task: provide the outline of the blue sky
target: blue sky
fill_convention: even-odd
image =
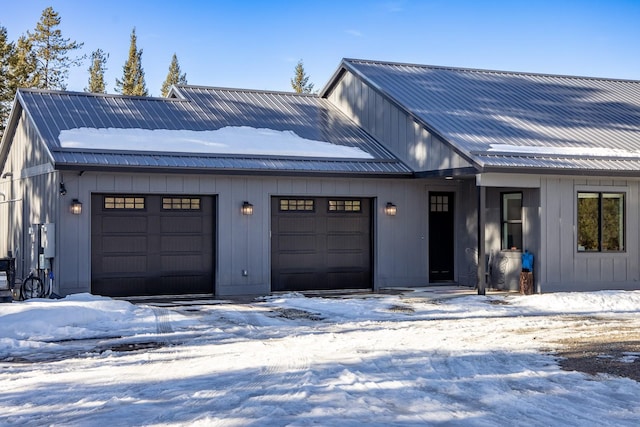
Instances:
[[[114,93],[115,78],[122,76],[122,67],[127,58],[131,29],[136,26],[139,48],[143,49],[142,62],[150,94],[158,95],[174,51],[190,84],[211,86],[289,91],[295,63],[301,58],[316,88],[323,88],[343,57],[474,68],[605,77],[640,80],[640,0],[472,1],[455,0],[339,1],[213,1],[117,0],[103,1],[81,0],[24,0],[3,2],[0,18],[0,25],[6,27],[11,40],[34,28],[44,8],[51,6],[61,15],[63,36],[85,43],[84,53],[100,48],[110,54],[107,74],[108,92]],[[88,61],[81,67],[73,70],[67,83],[69,90],[81,90],[87,85]]]

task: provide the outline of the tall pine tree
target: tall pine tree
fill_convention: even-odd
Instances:
[[[104,77],[106,69],[106,62],[109,56],[109,55],[100,49],[98,49],[91,53],[91,64],[88,70],[89,74],[88,86],[84,91],[95,93],[106,93],[106,89]]]
[[[167,77],[163,83],[161,90],[161,95],[165,98],[168,94],[172,85],[179,84],[187,84],[186,73],[182,73],[178,62],[177,55],[174,53],[172,58]]]
[[[295,92],[300,93],[311,93],[315,84],[309,82],[309,78],[304,69],[303,62],[301,59],[297,64],[295,69],[295,73],[294,77],[290,81],[291,85]]]
[[[58,27],[61,23],[61,19],[58,13],[54,11],[52,7],[48,7],[42,11],[41,19],[37,24],[34,33],[27,33],[32,43],[33,48],[37,61],[36,75],[38,76],[37,81],[37,87],[44,89],[59,89],[64,90],[66,87],[66,82],[70,66],[80,66],[85,56],[73,57],[68,56],[70,52],[82,48],[83,44],[63,37],[61,31]]]
[[[9,71],[10,72],[9,64],[14,52],[14,44],[8,41],[7,36],[7,31],[5,27],[0,26],[0,138],[1,138],[5,128],[14,95],[11,90]]]
[[[142,49],[138,50],[137,45],[137,38],[134,27],[131,33],[129,54],[128,58],[123,67],[123,80],[116,79],[116,92],[126,95],[139,96],[148,96],[148,93],[144,77],[144,72],[141,63]]]
[[[39,87],[39,82],[40,76],[36,73],[38,66],[38,62],[31,39],[24,35],[20,37],[15,45],[14,52],[9,63],[9,83],[12,96],[14,96],[18,88],[23,87]]]

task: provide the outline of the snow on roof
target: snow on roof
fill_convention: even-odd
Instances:
[[[538,155],[551,156],[557,155],[568,156],[618,158],[622,157],[627,158],[631,157],[636,158],[640,158],[640,152],[628,150],[599,147],[590,147],[568,146],[564,147],[520,146],[505,144],[490,144],[489,152]]]
[[[153,129],[90,128],[84,127],[60,131],[59,138],[60,146],[64,148],[167,152],[217,154],[240,154],[327,158],[342,158],[373,159],[371,155],[359,148],[333,144],[329,142],[306,139],[301,137],[291,130],[282,131],[265,128],[256,128],[245,126],[228,126],[217,130],[205,131]]]

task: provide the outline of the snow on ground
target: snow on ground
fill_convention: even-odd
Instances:
[[[627,378],[562,370],[555,352],[563,339],[626,329],[640,342],[640,292],[563,293],[527,296],[497,294],[480,296],[456,292],[417,290],[395,295],[371,294],[328,298],[288,294],[266,297],[244,305],[217,300],[153,306],[82,294],[59,300],[33,300],[0,305],[0,425],[127,426],[131,425],[330,426],[373,425],[385,426],[430,425],[493,426],[497,425],[636,426],[640,417],[640,383]],[[640,353],[626,353],[623,362],[640,365]]]

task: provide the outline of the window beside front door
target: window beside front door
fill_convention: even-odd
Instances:
[[[522,250],[523,242],[522,200],[522,193],[518,192],[516,193],[503,193],[501,203],[501,250]]]

